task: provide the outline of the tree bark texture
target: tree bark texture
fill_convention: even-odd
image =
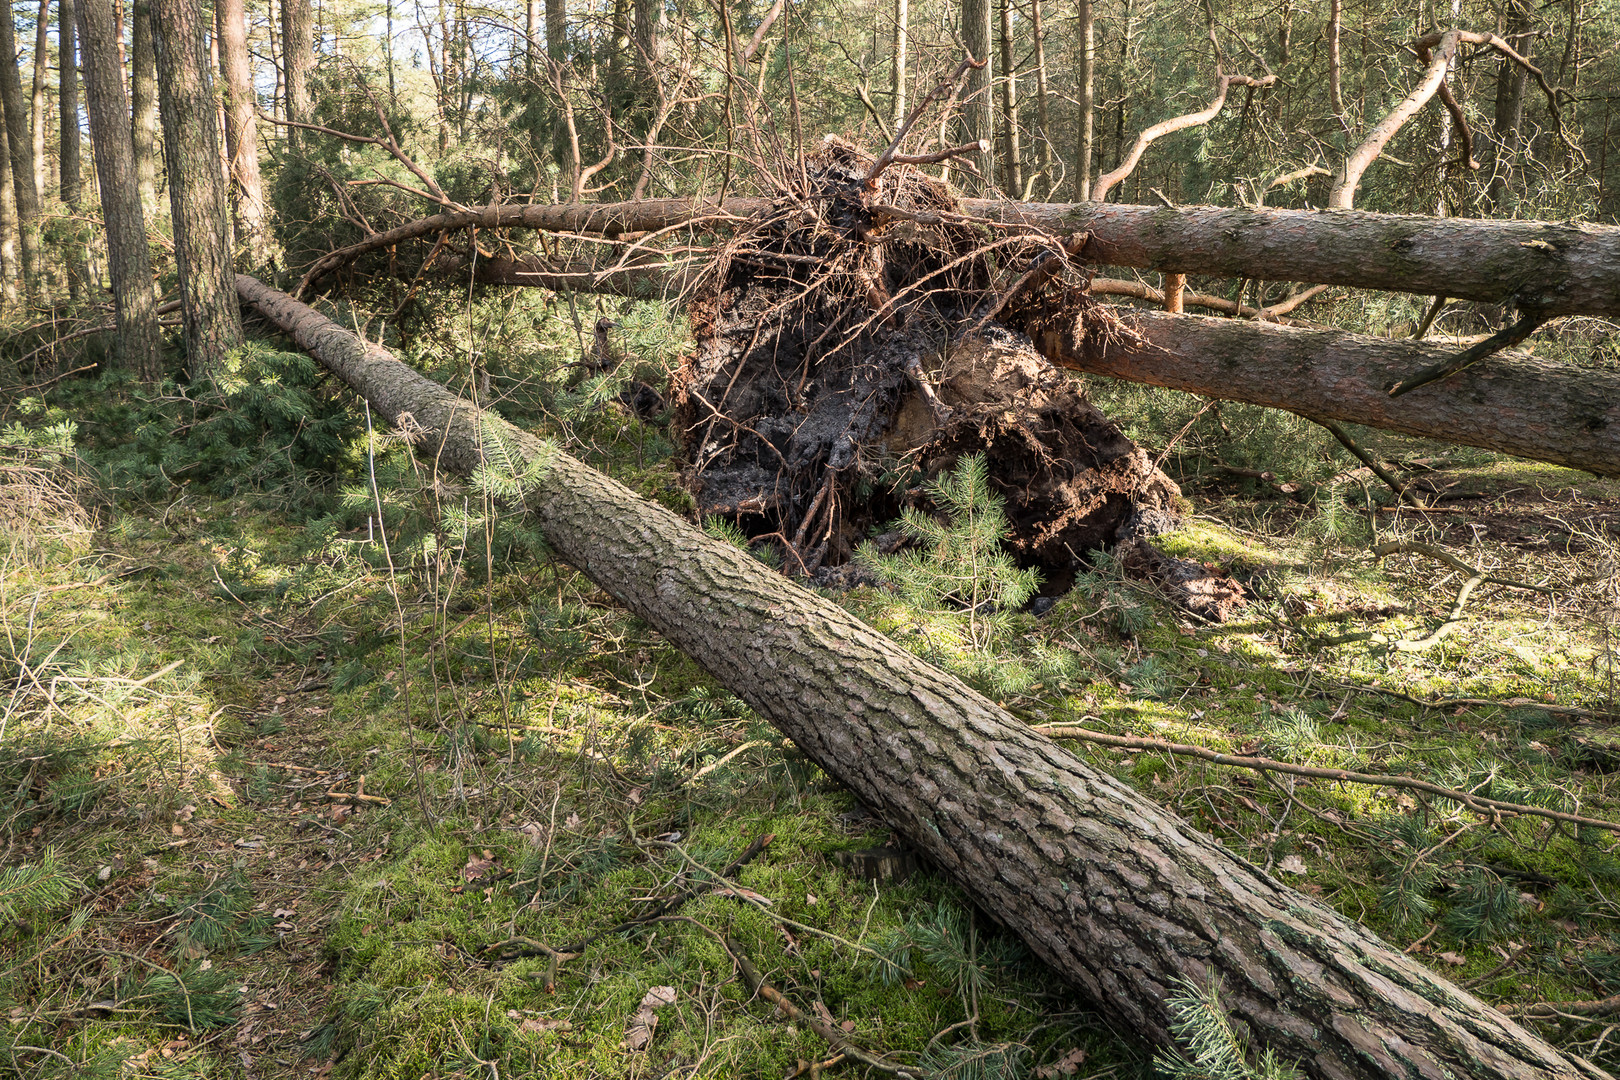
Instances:
[[[108,272],[114,297],[116,330],[115,359],[148,384],[161,378],[160,346],[151,265],[129,121],[129,105],[119,53],[112,0],[75,0],[86,100],[108,251]]]
[[[130,102],[132,110],[130,125],[138,189],[142,204],[153,212],[157,211],[157,162],[159,147],[158,93],[156,63],[153,44],[150,0],[133,0],[130,5],[131,65]]]
[[[995,67],[992,54],[992,13],[991,0],[961,0],[963,42],[974,59],[986,61],[982,67],[969,69],[964,95],[962,127],[965,137],[959,140],[964,144],[985,140],[987,145],[994,147],[995,137],[993,94]],[[993,183],[995,174],[995,155],[994,150],[971,155],[967,158],[978,171],[978,178],[967,172],[959,172],[964,190],[981,191],[987,183]]]
[[[1203,207],[1161,207],[1090,203],[1034,203],[987,199],[964,199],[963,211],[1005,223],[1027,223],[1061,235],[1091,233],[1080,257],[1091,264],[1272,281],[1293,281],[1444,296],[1487,303],[1511,303],[1544,316],[1620,314],[1620,226],[1390,215],[1363,212]],[[435,215],[402,225],[320,258],[305,275],[306,284],[370,251],[450,230],[470,228],[519,228],[614,235],[690,224],[697,228],[724,228],[727,221],[771,211],[770,199],[728,198],[724,204],[684,198],[588,205],[506,205]]]
[[[63,203],[71,209],[79,208],[82,192],[81,163],[81,135],[79,121],[78,69],[75,0],[59,0],[59,153],[60,195]]]
[[[1117,1022],[1161,1042],[1169,1038],[1166,999],[1178,978],[1220,976],[1229,1008],[1262,1041],[1324,1080],[1461,1076],[1490,1080],[1597,1080],[1604,1072],[1568,1057],[1321,903],[1289,889],[1110,776],[1094,769],[963,684],[926,664],[845,612],[567,456],[557,454],[524,502],[557,552],[737,693],[889,823]],[[448,469],[466,472],[481,463],[481,428],[476,408],[280,292],[239,275],[238,291],[365,398],[392,424],[409,412]],[[544,452],[533,437],[506,426],[502,440],[530,455]]]
[[[1052,363],[1071,369],[1287,410],[1312,419],[1341,421],[1503,452],[1609,476],[1620,476],[1620,373],[1575,368],[1519,353],[1499,353],[1449,378],[1394,399],[1387,394],[1390,385],[1457,352],[1413,342],[1236,320],[1135,311],[1128,318],[1138,332],[1137,339],[1090,340],[1078,348],[1068,333],[1035,330],[1036,344]]]
[[[30,133],[34,173],[35,190],[42,200],[50,185],[49,159],[46,152],[46,128],[47,124],[46,85],[49,68],[49,24],[50,0],[39,0],[35,30],[32,69],[32,82],[30,102]]]
[[[1076,10],[1080,43],[1077,70],[1078,92],[1078,138],[1075,168],[1075,194],[1077,203],[1089,201],[1091,197],[1090,183],[1095,131],[1094,82],[1095,51],[1094,22],[1091,0],[1077,0]]]
[[[1026,222],[1062,235],[1091,232],[1081,257],[1092,264],[1274,281],[1294,281],[1434,295],[1490,303],[1514,302],[1522,311],[1552,315],[1620,315],[1620,227],[1569,223],[1442,218],[1341,211],[1079,204],[1045,204],[963,199],[963,211],[1005,222]]]
[[[75,0],[59,0],[58,9],[59,53],[59,186],[61,201],[76,218],[82,203],[81,132],[79,118],[78,68]],[[70,228],[67,255],[67,271],[71,298],[78,300],[88,275],[85,253],[86,228],[74,223]]]
[[[21,281],[23,277],[20,262],[17,211],[14,186],[12,182],[9,143],[2,114],[0,116],[0,306],[9,311],[22,301]]]
[[[250,266],[257,269],[267,264],[271,258],[267,209],[259,164],[255,98],[252,83],[252,70],[247,38],[244,0],[216,0],[215,11],[224,87],[225,130],[236,237]]]
[[[25,291],[32,296],[40,288],[41,258],[41,210],[40,194],[35,182],[35,166],[26,100],[23,91],[17,53],[12,8],[0,12],[0,109],[4,114],[19,234],[22,271]]]
[[[152,29],[161,84],[160,104],[187,357],[195,376],[216,370],[228,351],[242,345],[242,327],[237,300],[221,160],[218,110],[213,90],[203,14],[198,0],[151,0]]]
[[[282,23],[284,69],[285,117],[291,121],[310,122],[308,80],[314,65],[314,18],[311,0],[280,0]],[[288,143],[295,148],[299,145],[300,131],[296,128],[288,128]]]

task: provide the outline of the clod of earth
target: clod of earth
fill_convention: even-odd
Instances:
[[[1088,554],[1163,528],[1180,493],[1174,482],[1025,337],[993,319],[1011,299],[1069,262],[1063,242],[1040,231],[992,229],[955,218],[956,200],[943,186],[913,166],[895,165],[866,182],[873,159],[844,141],[830,138],[806,164],[814,196],[806,204],[786,199],[723,247],[695,293],[692,318],[698,347],[674,378],[675,423],[686,479],[701,514],[732,518],[751,536],[782,549],[786,571],[834,581],[861,541],[908,506],[932,511],[923,483],[970,454],[984,453],[1011,526],[1005,543],[1023,564],[1040,568],[1047,594],[1065,589]],[[1176,559],[1139,560],[1181,597],[1178,580],[1210,578],[1202,566],[1159,574]],[[1066,309],[1098,323],[1112,320],[1107,310],[1072,288],[1060,292]],[[1231,606],[1195,601],[1200,614],[1223,614]],[[1242,596],[1235,585],[1222,585],[1223,596]]]

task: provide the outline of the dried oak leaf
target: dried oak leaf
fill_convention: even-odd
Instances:
[[[668,986],[654,986],[644,995],[636,1011],[628,1022],[622,1045],[625,1050],[642,1050],[648,1046],[658,1023],[656,1008],[674,1003],[676,996],[675,988]]]

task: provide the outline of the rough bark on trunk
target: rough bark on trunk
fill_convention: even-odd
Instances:
[[[46,84],[49,67],[49,20],[50,0],[40,0],[38,7],[33,55],[30,106],[30,131],[36,191],[42,199],[50,186],[49,159],[46,152],[46,127],[47,123]]]
[[[59,179],[61,200],[74,217],[78,217],[82,202],[81,152],[75,0],[59,0],[58,11],[59,51]],[[86,229],[81,223],[68,223],[66,262],[70,295],[75,300],[79,299],[88,274],[85,255]]]
[[[41,258],[41,207],[39,191],[35,184],[35,167],[26,101],[24,97],[18,61],[12,10],[8,8],[0,12],[0,105],[7,131],[12,183],[17,213],[24,290],[32,296],[40,288]]]
[[[157,162],[159,145],[158,92],[149,0],[134,0],[130,16],[131,56],[130,125],[138,191],[143,206],[150,212],[157,213]]]
[[[1412,342],[1243,321],[1136,311],[1128,321],[1137,330],[1105,341],[1090,336],[1078,347],[1072,334],[1056,328],[1029,328],[1044,356],[1061,367],[1292,411],[1312,419],[1342,421],[1551,462],[1605,476],[1620,476],[1620,373],[1575,368],[1518,353],[1499,353],[1449,378],[1393,399],[1387,389],[1402,378],[1451,357],[1455,351]]]
[[[1219,976],[1229,1008],[1258,1038],[1317,1077],[1348,1080],[1465,1075],[1483,1080],[1597,1080],[1604,1072],[1567,1056],[1318,901],[1294,892],[1107,774],[1094,769],[958,681],[926,664],[848,614],[565,455],[549,454],[549,465],[523,501],[557,552],[732,689],[889,823],[1118,1023],[1160,1042],[1168,1040],[1167,998],[1179,978]],[[239,275],[238,291],[396,424],[408,412],[445,467],[465,473],[481,463],[485,425],[502,424],[502,441],[529,456],[546,453],[537,440],[491,417],[285,295]]]
[[[60,195],[64,204],[71,208],[78,208],[82,193],[81,174],[81,136],[78,116],[79,112],[77,44],[75,17],[75,0],[59,0],[59,161]]]
[[[1078,138],[1075,168],[1075,195],[1077,203],[1089,201],[1092,160],[1094,155],[1095,110],[1094,103],[1094,77],[1095,55],[1094,22],[1091,0],[1077,0],[1077,18],[1080,41],[1077,70],[1078,92]]]
[[[1609,315],[1620,313],[1620,227],[1571,223],[1443,218],[1341,211],[1080,204],[1047,204],[965,199],[962,210],[1004,222],[1026,222],[1062,235],[1089,231],[1092,235],[1081,256],[1090,263],[1196,274],[1316,283],[1434,295],[1491,303],[1514,302],[1523,310],[1551,316],[1576,314]]]
[[[111,0],[75,0],[87,107],[108,251],[107,265],[115,303],[116,338],[115,357],[119,365],[135,372],[144,382],[155,383],[161,376],[160,346],[150,260],[129,124],[129,109]]]
[[[2,117],[0,117],[0,303],[8,312],[21,301],[22,270],[20,265],[17,211],[14,188],[12,182],[8,139]]]
[[[160,104],[187,357],[194,377],[215,371],[229,350],[241,346],[242,328],[236,293],[222,172],[217,107],[213,93],[202,12],[198,0],[151,0],[155,52],[161,79]]]
[[[314,65],[313,39],[314,21],[311,0],[281,0],[284,70],[285,115],[287,119],[300,122],[309,122],[309,103],[308,80]],[[288,144],[295,149],[300,145],[301,136],[298,128],[287,128]]]
[[[216,0],[216,17],[224,91],[226,145],[233,192],[232,205],[237,237],[251,268],[256,269],[268,263],[270,258],[267,210],[259,165],[255,103],[243,0]]]
[[[1620,226],[1510,220],[1506,221],[1262,208],[1168,207],[1089,203],[1037,203],[964,198],[962,211],[1006,223],[1027,223],[1061,236],[1090,232],[1082,257],[1088,263],[1183,273],[1337,285],[1493,303],[1514,302],[1521,310],[1546,315],[1620,315]],[[488,207],[421,218],[322,257],[305,276],[306,284],[366,253],[449,230],[472,228],[519,228],[614,235],[686,224],[712,229],[771,209],[770,199],[728,198],[724,204],[684,198],[575,206],[530,204]]]
[[[969,71],[965,90],[962,117],[963,144],[985,141],[985,145],[994,146],[995,132],[992,93],[995,65],[992,61],[992,15],[991,0],[962,0],[962,39],[974,59],[986,61],[983,66]],[[993,183],[995,174],[995,153],[991,151],[971,155],[964,160],[970,161],[979,174],[959,170],[960,188],[975,192],[982,191],[986,183]]]

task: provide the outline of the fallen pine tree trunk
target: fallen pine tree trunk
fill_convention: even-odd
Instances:
[[[1024,318],[1012,313],[1006,322],[1031,334],[1042,354],[1059,367],[1291,411],[1314,420],[1334,420],[1497,451],[1608,476],[1620,476],[1620,373],[1576,368],[1521,353],[1500,353],[1416,392],[1393,398],[1386,391],[1397,381],[1453,355],[1456,350],[1321,329],[1303,329],[1248,321],[1136,311],[1126,321],[1132,333],[1084,333],[1077,339],[1072,326],[1054,327],[1046,310],[1031,307]]]
[[[1008,225],[1027,225],[1060,236],[1090,233],[1080,257],[1089,263],[1193,274],[1334,285],[1432,295],[1495,304],[1510,302],[1539,315],[1620,315],[1620,226],[1390,215],[1345,210],[1321,211],[1203,207],[1167,208],[1100,203],[1041,204],[969,199],[961,202],[964,213]],[[459,230],[510,228],[620,236],[685,226],[701,233],[771,212],[775,203],[764,198],[735,198],[718,205],[712,200],[672,199],[585,205],[502,205],[434,215],[406,223],[325,255],[309,268],[297,292],[365,254]]]
[[[1452,356],[1457,348],[1322,329],[1298,329],[1252,320],[1218,319],[1133,310],[1127,316],[1135,334],[1074,334],[1074,319],[1062,320],[1062,311],[1040,305],[1037,301],[1005,313],[1005,323],[1030,335],[1044,356],[1058,367],[1290,411],[1314,419],[1340,421],[1549,462],[1606,476],[1620,476],[1620,373],[1581,368],[1520,353],[1502,352],[1415,393],[1391,398],[1386,389],[1397,381]],[[690,275],[641,266],[609,272],[579,263],[549,270],[542,261],[480,260],[478,280],[491,284],[528,285],[639,297],[668,296],[690,287]],[[1105,295],[1133,292],[1106,287]]]
[[[1274,281],[1292,281],[1436,295],[1494,304],[1513,302],[1523,311],[1545,315],[1620,315],[1620,227],[1588,224],[1393,215],[1347,210],[1316,211],[1261,208],[1186,207],[1168,208],[1101,203],[1043,204],[963,199],[962,210],[1002,222],[1033,225],[1062,236],[1087,231],[1091,236],[1080,257],[1093,264]]]
[[[922,662],[849,614],[585,466],[490,416],[284,294],[239,275],[238,292],[361,395],[389,422],[421,428],[442,465],[463,474],[479,466],[491,426],[500,425],[502,445],[550,463],[523,501],[557,552],[750,704],[941,868],[979,905],[1020,935],[1036,955],[1088,993],[1098,1010],[1150,1039],[1169,1042],[1167,999],[1180,978],[1219,977],[1229,1009],[1262,1042],[1324,1080],[1465,1076],[1491,1080],[1596,1080],[1606,1073],[1555,1048],[1316,900],[1294,892],[1106,773],[1094,769],[955,679]]]

